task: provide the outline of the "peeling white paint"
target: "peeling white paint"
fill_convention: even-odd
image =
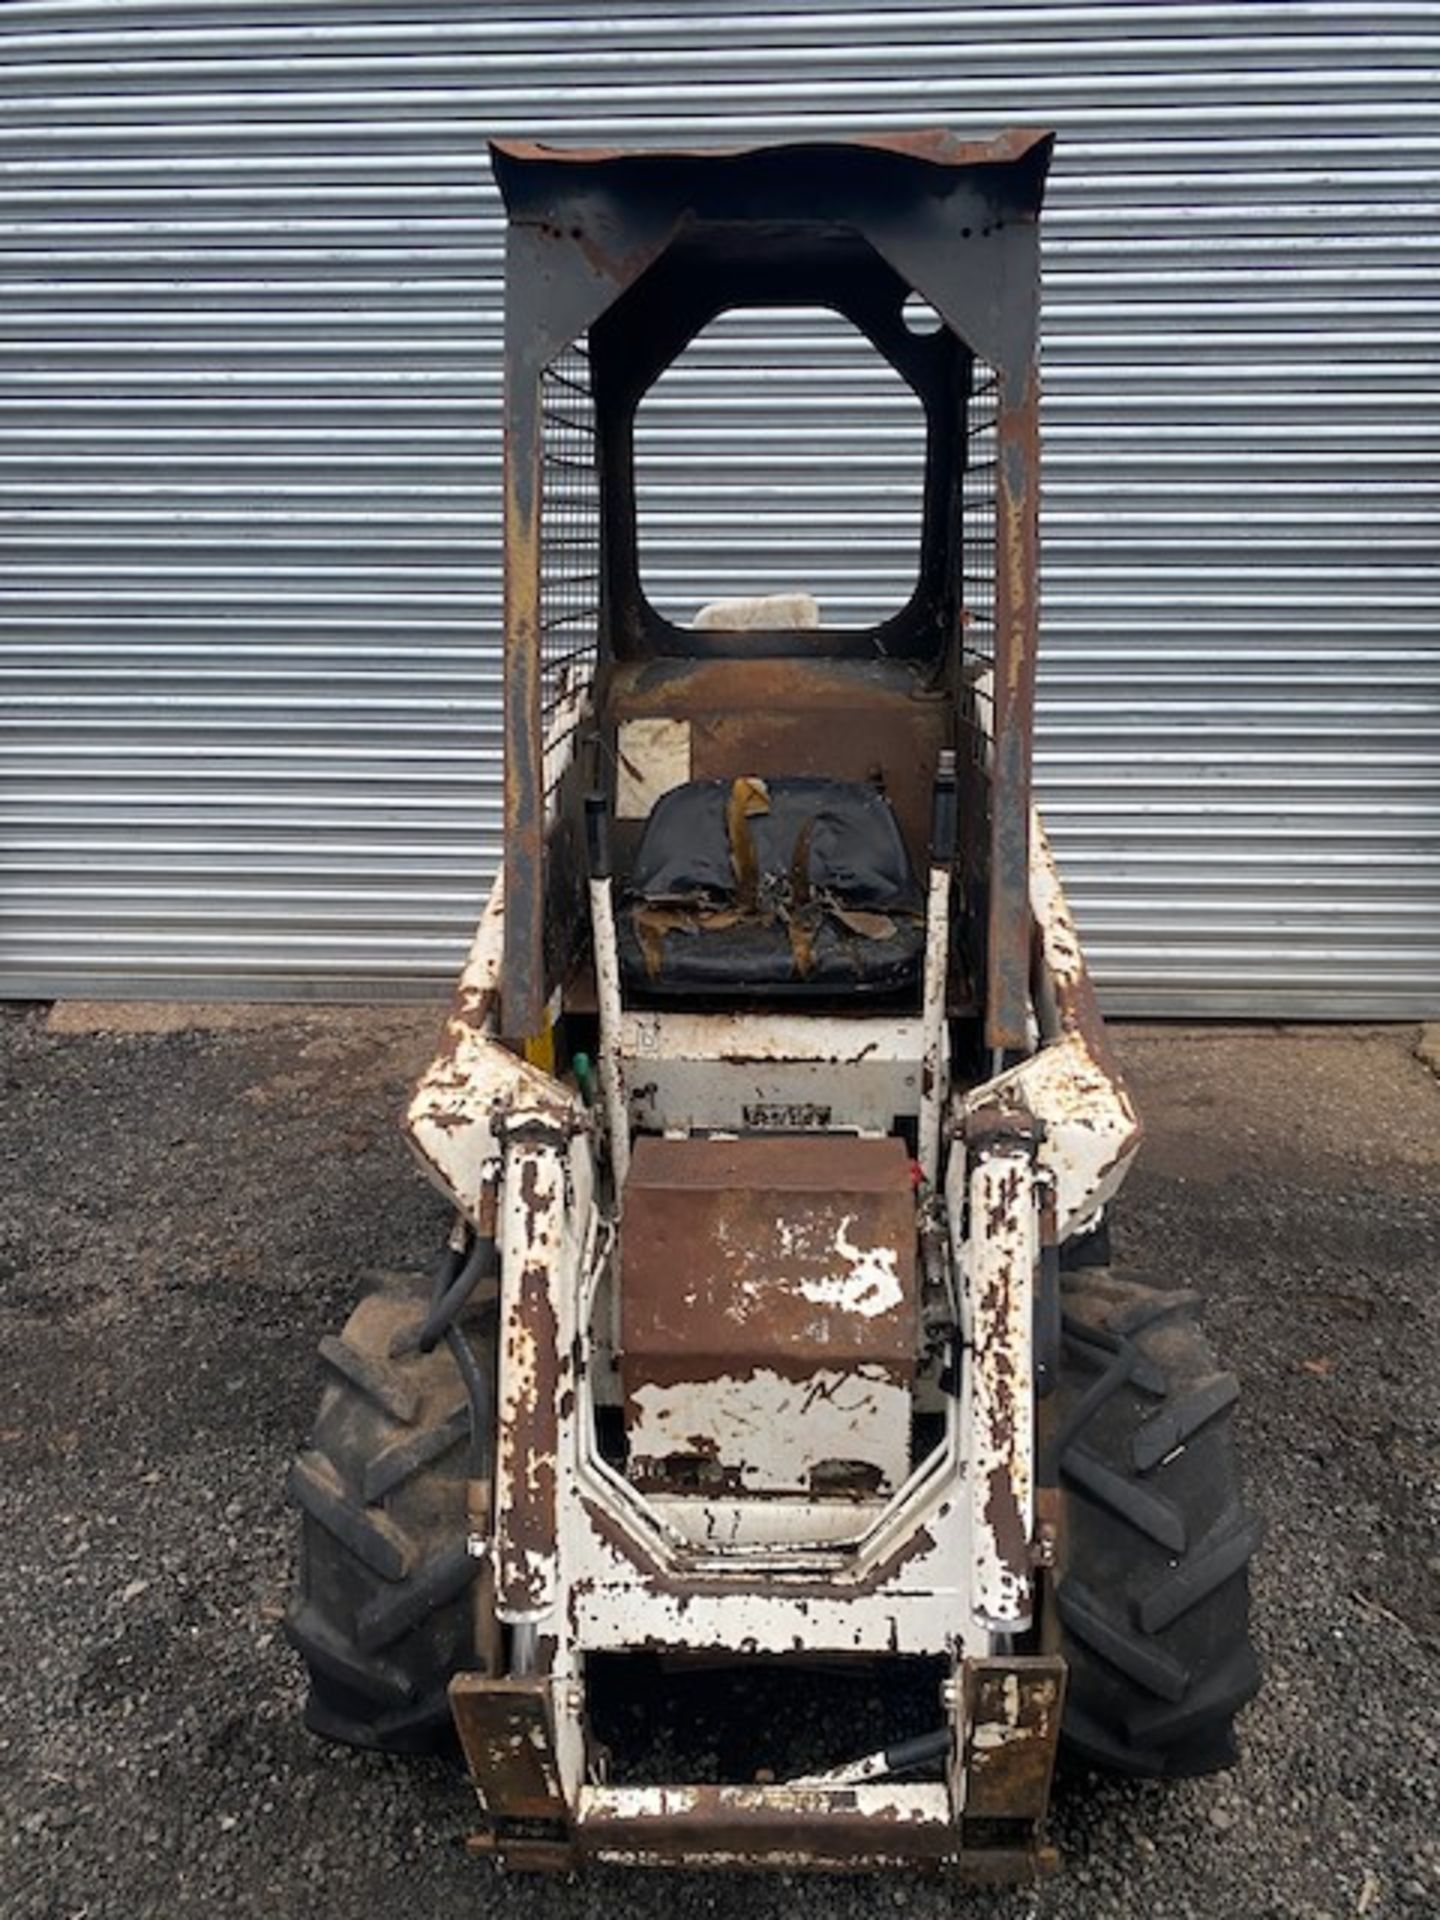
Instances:
[[[824,1129],[889,1134],[895,1117],[919,1113],[923,1024],[920,1018],[859,1013],[855,1015],[705,1014],[631,1011],[621,1021],[621,1049],[634,1124],[659,1131],[744,1130],[755,1125],[747,1114],[825,1113]]]
[[[1001,1719],[975,1721],[970,1732],[970,1744],[977,1752],[1003,1748],[1020,1737],[1026,1737],[1020,1724],[1021,1712],[1021,1691],[1018,1676],[1012,1672],[1004,1675],[1001,1684]]]
[[[659,799],[691,778],[691,724],[688,720],[662,716],[636,716],[620,720],[617,730],[615,818],[622,820],[646,820]]]
[[[1028,1147],[982,1151],[967,1168],[958,1152],[953,1161],[947,1197],[955,1229],[966,1214],[970,1229],[961,1249],[968,1335],[965,1392],[969,1500],[972,1520],[971,1604],[976,1617],[992,1632],[1012,1632],[1029,1627],[1034,1597],[1029,1552],[1034,1526],[1034,1411],[1032,1329],[1039,1242],[1033,1167]]]
[[[898,1250],[887,1246],[862,1247],[850,1239],[848,1232],[856,1216],[846,1214],[835,1231],[834,1250],[843,1265],[831,1275],[800,1275],[795,1284],[802,1297],[817,1305],[833,1306],[845,1313],[871,1317],[894,1311],[905,1298],[898,1270]]]
[[[1018,1066],[967,1095],[961,1107],[968,1113],[1005,1098],[1022,1105],[1045,1124],[1045,1136],[1038,1150],[1037,1164],[1054,1175],[1058,1237],[1063,1241],[1098,1212],[1119,1191],[1140,1144],[1141,1131],[1128,1095],[1097,1065],[1082,1035],[1069,1034]]]
[[[637,1472],[658,1471],[674,1456],[697,1456],[733,1472],[742,1487],[757,1492],[812,1492],[814,1470],[832,1462],[855,1462],[874,1471],[877,1491],[891,1492],[905,1480],[909,1464],[911,1394],[908,1384],[895,1381],[882,1367],[863,1364],[842,1370],[819,1369],[799,1380],[762,1367],[740,1375],[666,1385],[646,1381],[631,1394],[627,1422],[632,1466]]]
[[[483,1191],[498,1169],[501,1151],[492,1126],[497,1107],[525,1105],[583,1120],[580,1096],[500,1044],[495,1037],[495,998],[499,983],[504,933],[503,885],[497,878],[482,915],[443,1036],[442,1049],[418,1083],[406,1115],[405,1133],[425,1172],[472,1225],[479,1225]]]
[[[616,1193],[623,1193],[630,1157],[630,1127],[624,1089],[624,1072],[619,1039],[623,1003],[618,956],[612,879],[608,876],[589,880],[589,897],[599,1031],[599,1073],[612,1178]]]
[[[615,1785],[584,1788],[580,1797],[579,1824],[656,1823],[692,1818],[703,1810],[707,1815],[777,1813],[821,1820],[831,1813],[857,1814],[880,1824],[948,1824],[950,1818],[947,1791],[939,1784],[868,1783],[839,1786],[788,1784],[712,1787]]]

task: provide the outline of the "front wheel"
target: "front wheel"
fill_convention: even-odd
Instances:
[[[1233,1431],[1238,1382],[1219,1369],[1196,1319],[1194,1293],[1160,1290],[1096,1267],[1065,1275],[1063,1350],[1056,1411],[1064,1511],[1056,1598],[1069,1677],[1063,1739],[1071,1750],[1097,1767],[1130,1775],[1175,1777],[1207,1773],[1233,1764],[1235,1718],[1259,1687],[1259,1667],[1249,1636],[1248,1565],[1260,1538],[1260,1523],[1243,1505]]]
[[[363,1300],[340,1335],[321,1341],[320,1358],[329,1376],[308,1445],[293,1463],[287,1490],[302,1514],[300,1577],[285,1629],[309,1671],[306,1725],[322,1736],[364,1748],[415,1754],[442,1749],[452,1740],[447,1684],[454,1671],[475,1664],[474,1582],[480,1565],[467,1551],[467,1482],[470,1469],[470,1404],[456,1360],[445,1343],[423,1355],[414,1344],[431,1296],[419,1278],[384,1283]],[[480,1364],[494,1366],[492,1333],[488,1349],[475,1354]]]

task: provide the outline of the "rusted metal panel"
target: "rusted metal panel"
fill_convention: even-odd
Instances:
[[[907,1372],[913,1367],[917,1336],[913,1183],[910,1159],[901,1140],[811,1135],[798,1137],[678,1140],[647,1138],[636,1143],[622,1229],[622,1329],[625,1354],[660,1361],[729,1361],[739,1352],[806,1370],[819,1363],[872,1358]]]
[[[997,421],[995,576],[994,746],[991,775],[986,998],[986,1044],[994,1051],[1021,1050],[1028,1044],[1030,933],[1029,845],[1036,662],[1038,639],[1039,377],[1032,339],[1030,360],[999,371],[1001,398]]]
[[[1058,1655],[1008,1655],[963,1662],[961,1684],[963,1737],[961,1771],[965,1819],[1026,1820],[1037,1826],[1046,1815],[1063,1714],[1065,1663]]]
[[[465,1671],[452,1678],[449,1690],[450,1705],[470,1774],[483,1809],[492,1816],[566,1822],[567,1808],[556,1755],[549,1682],[537,1677],[493,1678]]]
[[[534,1676],[491,1679],[471,1672],[454,1676],[448,1689],[451,1709],[484,1820],[482,1829],[468,1837],[468,1851],[496,1858],[507,1867],[546,1871],[566,1871],[576,1864],[571,1825],[571,1807],[557,1753],[557,1734],[551,1685]]]
[[[873,781],[884,789],[917,872],[928,866],[929,811],[936,762],[949,737],[948,703],[939,692],[918,687],[914,672],[892,661],[833,659],[744,658],[618,665],[606,697],[623,739],[638,722],[669,716],[686,725],[687,778],[787,777],[810,775]]]
[[[776,1491],[874,1491],[899,1485],[909,1466],[910,1395],[919,1339],[913,1182],[903,1142],[839,1136],[727,1140],[640,1140],[636,1146],[622,1224],[621,1359],[633,1469],[641,1478],[662,1479],[682,1461],[735,1486]]]

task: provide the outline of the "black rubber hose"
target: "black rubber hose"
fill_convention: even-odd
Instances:
[[[951,1734],[949,1728],[943,1727],[929,1733],[904,1740],[878,1752],[868,1753],[860,1759],[819,1776],[823,1780],[861,1783],[892,1777],[944,1759],[950,1750]]]
[[[460,1328],[451,1326],[445,1336],[467,1392],[470,1411],[470,1440],[471,1480],[489,1482],[493,1472],[494,1382],[477,1360]]]
[[[430,1329],[438,1320],[459,1372],[469,1402],[471,1479],[489,1482],[493,1474],[495,1383],[492,1374],[482,1367],[461,1330],[452,1321],[484,1270],[481,1265],[452,1310],[447,1311],[477,1259],[487,1245],[493,1255],[494,1240],[478,1240],[469,1257],[463,1260],[459,1252],[447,1244],[437,1265],[432,1292],[432,1303],[417,1344],[428,1353],[442,1335],[426,1340]]]
[[[951,1735],[949,1728],[941,1728],[929,1733],[902,1741],[884,1751],[885,1773],[891,1775],[906,1772],[945,1758],[950,1749]]]
[[[604,793],[591,793],[586,795],[584,803],[587,855],[590,879],[609,879],[613,875],[608,803]]]
[[[418,1333],[417,1344],[422,1353],[430,1353],[449,1330],[481,1280],[496,1269],[496,1242],[492,1236],[477,1236],[467,1257],[452,1278],[446,1282],[444,1262],[439,1273],[431,1308]],[[446,1252],[453,1256],[453,1250],[447,1247]]]
[[[1063,1321],[1061,1299],[1061,1272],[1060,1249],[1056,1243],[1042,1245],[1037,1289],[1033,1309],[1036,1393],[1039,1398],[1048,1397],[1058,1384],[1061,1356]]]
[[[949,866],[954,859],[957,824],[956,760],[953,750],[947,749],[941,752],[934,784],[932,804],[930,859],[933,865]]]
[[[431,1293],[432,1305],[448,1290],[464,1263],[465,1254],[447,1239],[437,1259],[431,1282]]]

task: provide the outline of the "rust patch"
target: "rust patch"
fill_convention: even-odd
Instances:
[[[962,1719],[964,1738],[961,1762],[965,1783],[964,1811],[966,1820],[1025,1820],[1037,1831],[1047,1811],[1063,1711],[1066,1666],[1057,1654],[968,1659],[962,1666]]]
[[[987,1491],[984,1504],[985,1517],[995,1535],[999,1556],[1004,1564],[1012,1568],[1024,1567],[1028,1560],[1028,1533],[1007,1467],[997,1463],[986,1476]],[[1008,1449],[1009,1435],[1006,1422],[997,1421],[992,1436],[993,1444]]]
[[[551,1208],[551,1196],[541,1190],[539,1172],[535,1159],[528,1155],[521,1169],[520,1183],[522,1199],[526,1212],[527,1232],[527,1243],[532,1244],[540,1237],[541,1224]]]

